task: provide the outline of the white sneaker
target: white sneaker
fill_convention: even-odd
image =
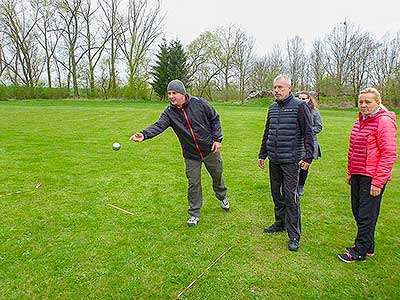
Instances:
[[[191,216],[187,222],[187,224],[189,227],[196,226],[198,224],[199,220],[199,218],[194,216]]]
[[[230,207],[230,206],[229,202],[227,198],[226,198],[220,201],[220,207],[226,211],[228,211]]]

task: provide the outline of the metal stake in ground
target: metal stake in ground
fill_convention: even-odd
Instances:
[[[222,259],[224,255],[230,251],[234,246],[235,245],[231,246],[226,250],[216,259],[212,262],[210,266],[209,266],[200,274],[183,290],[174,298],[174,300],[178,299],[188,290],[201,278],[204,274],[220,260]],[[241,241],[237,241],[238,244]]]
[[[41,183],[37,183],[36,185],[35,183],[35,188],[33,189],[25,190],[21,190],[13,192],[11,192],[4,194],[0,194],[0,198],[15,194],[18,194],[27,192],[31,192],[35,190],[36,189],[40,188],[42,185]]]

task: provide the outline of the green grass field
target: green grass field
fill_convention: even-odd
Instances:
[[[267,108],[259,105],[246,106],[215,104],[223,125],[224,140],[222,153],[225,167],[225,177],[232,211],[225,213],[213,195],[209,175],[203,170],[203,204],[201,221],[197,227],[187,228],[186,179],[184,173],[184,164],[178,140],[170,129],[152,140],[139,144],[127,141],[131,134],[149,125],[158,118],[166,103],[80,101],[0,101],[0,194],[21,190],[33,190],[0,198],[0,299],[172,299],[225,250],[234,246],[214,267],[183,295],[181,299],[386,299],[400,299],[400,187],[400,166],[396,163],[392,179],[385,192],[376,234],[376,255],[365,263],[347,264],[340,262],[336,256],[353,243],[356,229],[350,208],[349,187],[345,184],[348,137],[357,114],[356,110],[325,109],[321,111],[325,129],[319,136],[323,158],[313,163],[301,203],[303,231],[300,252],[292,253],[287,250],[287,234],[266,235],[262,229],[273,222],[273,208],[267,171],[261,171],[256,164]],[[113,151],[111,145],[115,140],[123,144],[120,152]],[[125,209],[133,215],[114,209],[109,204]],[[37,182],[43,183],[40,189],[33,189]]]

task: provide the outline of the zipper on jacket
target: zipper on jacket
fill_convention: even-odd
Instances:
[[[278,156],[277,145],[279,128],[280,128],[281,113],[283,108],[281,107],[279,107],[279,111],[277,121],[277,126],[275,134],[275,145],[274,145],[276,153],[276,156]]]
[[[191,134],[194,141],[196,147],[199,153],[202,160],[204,160],[204,158],[199,146],[193,130],[190,122],[186,113],[186,112],[182,106],[182,109],[181,109],[184,115],[185,119],[187,123]]]

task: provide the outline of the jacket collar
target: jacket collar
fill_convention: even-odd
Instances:
[[[372,113],[368,115],[364,114],[362,114],[363,116],[364,121],[365,119],[370,118],[377,114],[381,108],[379,105]]]
[[[187,107],[188,106],[191,99],[190,95],[188,94],[186,94],[185,97],[186,98],[186,102],[185,103],[184,102],[182,106],[173,105],[170,103],[169,107],[170,105],[170,107],[175,109],[182,110],[182,109]]]
[[[360,112],[359,113],[359,118],[360,122],[363,122],[373,120],[380,117],[383,114],[389,112],[381,107],[378,108],[380,109],[378,109],[366,117],[365,116],[365,115]]]
[[[290,93],[288,97],[285,99],[280,101],[276,100],[275,100],[278,105],[282,106],[286,105],[289,101],[293,99],[294,97],[292,93]]]

